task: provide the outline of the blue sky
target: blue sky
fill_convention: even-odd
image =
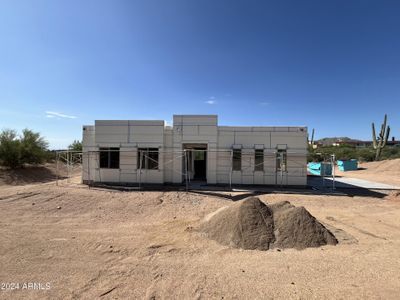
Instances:
[[[19,130],[28,127],[41,132],[49,141],[52,148],[60,148],[81,137],[81,125],[92,124],[94,119],[163,119],[170,122],[173,114],[218,114],[220,125],[306,125],[310,128],[316,128],[316,137],[341,136],[370,139],[370,123],[374,121],[380,123],[387,112],[393,135],[400,137],[400,1],[305,1],[261,1],[177,0],[41,1],[1,0],[0,8],[0,128],[13,128]]]

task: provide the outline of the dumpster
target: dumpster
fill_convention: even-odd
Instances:
[[[348,160],[338,160],[337,163],[338,167],[340,171],[348,171],[357,170],[358,168],[358,160],[356,159],[352,159]]]
[[[307,164],[307,170],[310,174],[320,176],[331,176],[332,174],[332,167],[331,163],[317,162],[311,162]]]

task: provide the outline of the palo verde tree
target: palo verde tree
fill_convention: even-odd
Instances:
[[[41,134],[28,129],[23,129],[20,139],[21,164],[38,164],[43,163],[47,156],[47,152],[48,143],[44,139],[44,138],[39,135]]]
[[[22,135],[18,136],[16,130],[5,129],[0,134],[0,163],[1,165],[13,168],[21,167],[25,164],[39,164],[44,162],[47,157],[47,150],[48,144],[40,134],[28,129],[23,129]]]
[[[385,113],[383,125],[382,123],[381,128],[378,138],[377,136],[376,138],[375,126],[373,122],[372,125],[372,133],[373,147],[376,151],[375,156],[375,160],[377,160],[381,157],[382,150],[386,145],[390,132],[390,126],[386,126],[387,120],[387,116]]]
[[[1,165],[8,167],[14,168],[20,166],[20,141],[17,137],[17,133],[15,130],[5,129],[0,134],[0,161]]]

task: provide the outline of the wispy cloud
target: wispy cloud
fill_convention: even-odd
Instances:
[[[205,101],[205,103],[211,105],[216,104],[215,96],[211,96],[210,95],[209,100]]]
[[[74,119],[78,118],[76,116],[68,115],[62,113],[51,111],[46,111],[46,117],[48,118],[52,118],[56,117],[63,118]]]
[[[266,106],[270,104],[269,102],[264,102],[266,101],[258,103],[262,106]]]

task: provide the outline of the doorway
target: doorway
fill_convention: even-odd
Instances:
[[[207,144],[184,144],[182,149],[186,150],[187,160],[187,168],[189,179],[195,181],[207,181]],[[183,174],[185,172],[185,168],[184,170]]]

